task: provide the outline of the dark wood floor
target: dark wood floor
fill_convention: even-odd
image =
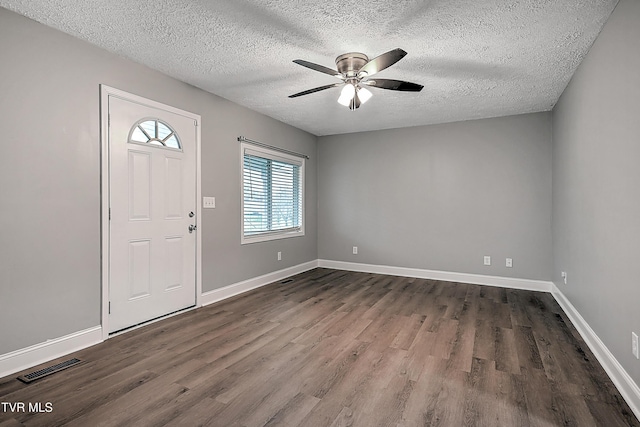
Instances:
[[[638,422],[597,361],[550,294],[447,282],[320,269],[297,275],[289,283],[276,283],[243,295],[146,326],[74,354],[86,362],[28,385],[15,380],[16,375],[0,380],[0,402],[52,402],[51,413],[3,413],[0,407],[0,426],[96,426],[100,425],[145,426],[416,426],[429,425],[452,426],[637,426]]]

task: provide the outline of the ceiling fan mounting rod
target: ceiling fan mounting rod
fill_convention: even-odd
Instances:
[[[350,77],[346,79],[345,78],[345,83],[353,85],[354,87],[358,87],[359,81],[359,79],[355,77]]]

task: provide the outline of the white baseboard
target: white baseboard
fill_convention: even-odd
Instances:
[[[637,418],[640,419],[640,389],[613,355],[577,310],[554,283],[552,290],[552,294],[572,323],[576,328],[586,343],[606,372]]]
[[[377,265],[346,262],[340,261],[324,260],[320,259],[317,266],[321,267],[342,270],[410,277],[483,285],[546,292],[551,292],[553,283],[545,281],[515,278],[462,273],[433,270]]]
[[[314,260],[309,262],[290,267],[240,282],[206,292],[202,294],[202,307],[240,294],[286,278],[318,267],[318,261]]]
[[[8,353],[0,355],[0,378],[4,377],[31,367],[83,349],[102,342],[102,326],[96,326],[91,328],[80,331],[61,337],[57,338]]]

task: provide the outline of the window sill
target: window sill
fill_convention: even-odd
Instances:
[[[305,235],[304,230],[300,230],[296,231],[290,231],[280,232],[266,233],[248,236],[241,236],[241,243],[242,245],[260,242],[290,238],[297,237],[301,237]]]

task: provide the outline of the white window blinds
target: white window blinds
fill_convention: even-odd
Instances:
[[[286,157],[266,149],[254,149],[244,146],[243,151],[243,237],[282,232],[300,232],[303,225],[303,191],[302,174],[303,160],[299,159]]]

